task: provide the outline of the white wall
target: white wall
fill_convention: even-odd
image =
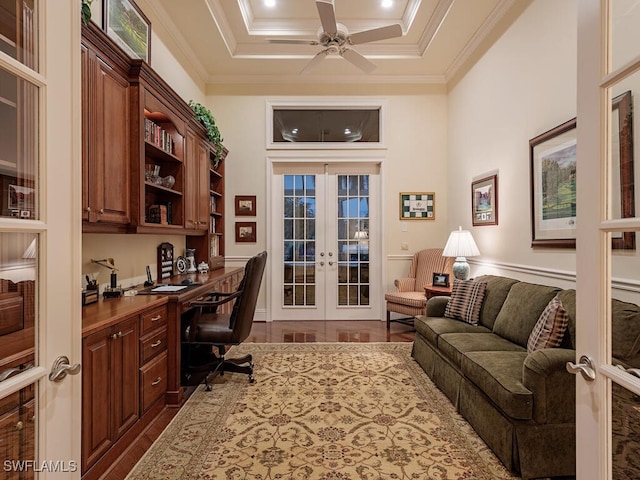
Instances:
[[[446,159],[446,95],[442,93],[401,94],[389,93],[373,97],[387,101],[387,146],[384,163],[383,194],[385,235],[384,244],[387,261],[383,291],[393,290],[393,280],[408,273],[409,258],[418,249],[445,245],[448,234],[447,218]],[[267,186],[266,143],[266,101],[275,97],[263,94],[257,89],[253,93],[231,94],[210,94],[207,99],[207,106],[213,111],[224,138],[224,144],[231,151],[225,161],[226,219],[225,232],[234,232],[234,221],[247,221],[247,217],[235,218],[233,201],[234,195],[257,195],[257,244],[235,243],[233,235],[226,235],[226,257],[246,257],[267,247],[266,228],[270,213],[265,210]],[[399,217],[399,193],[415,191],[436,192],[436,219],[432,221],[407,221],[407,232],[402,232]],[[407,250],[400,249],[403,242],[409,246]],[[303,99],[305,94],[288,99]],[[286,98],[278,94],[277,100]],[[336,95],[327,98],[340,99]],[[401,91],[401,87],[395,87],[396,91]]]
[[[448,99],[449,228],[459,225],[471,230],[481,252],[480,263],[495,263],[497,268],[472,265],[472,276],[489,271],[517,276],[513,271],[506,271],[504,267],[523,266],[562,272],[575,272],[575,251],[562,249],[531,249],[531,229],[529,140],[534,137],[576,116],[576,1],[535,0],[496,43],[450,91]],[[471,181],[495,170],[498,174],[498,226],[471,227]]]

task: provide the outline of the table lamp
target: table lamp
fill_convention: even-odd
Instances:
[[[478,256],[480,253],[476,244],[470,232],[459,227],[458,229],[451,232],[442,255],[446,257],[456,257],[453,266],[453,274],[456,279],[464,280],[468,279],[470,268],[467,262],[466,257]]]

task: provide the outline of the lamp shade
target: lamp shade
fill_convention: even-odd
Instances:
[[[470,231],[466,230],[462,230],[460,226],[459,229],[451,232],[443,252],[443,256],[448,257],[466,257],[479,256],[480,253]]]

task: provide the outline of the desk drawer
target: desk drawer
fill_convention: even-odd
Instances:
[[[143,335],[167,323],[167,308],[165,304],[163,306],[152,309],[145,312],[141,315],[142,326],[141,333]]]
[[[140,370],[141,409],[143,413],[158,399],[165,394],[167,387],[167,353],[165,351],[150,362],[144,365]]]
[[[161,352],[166,350],[167,346],[167,328],[165,327],[160,330],[147,335],[140,339],[140,364],[143,365]]]

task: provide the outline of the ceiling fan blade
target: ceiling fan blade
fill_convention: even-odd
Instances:
[[[330,50],[326,49],[316,54],[308,64],[302,69],[301,74],[306,73],[316,66],[319,63],[329,54],[329,51]]]
[[[366,73],[371,73],[377,66],[371,62],[359,53],[353,50],[349,49],[344,49],[339,53],[342,57],[362,70]]]
[[[338,29],[336,20],[335,15],[334,6],[332,0],[317,0],[316,2],[317,8],[321,22],[324,32],[330,35],[336,34]]]
[[[349,44],[353,45],[376,41],[403,36],[402,35],[402,26],[397,24],[386,26],[364,31],[349,35],[348,40]]]
[[[290,39],[267,39],[268,43],[277,44],[293,44],[314,45],[319,45],[319,42],[316,40],[291,39]]]

